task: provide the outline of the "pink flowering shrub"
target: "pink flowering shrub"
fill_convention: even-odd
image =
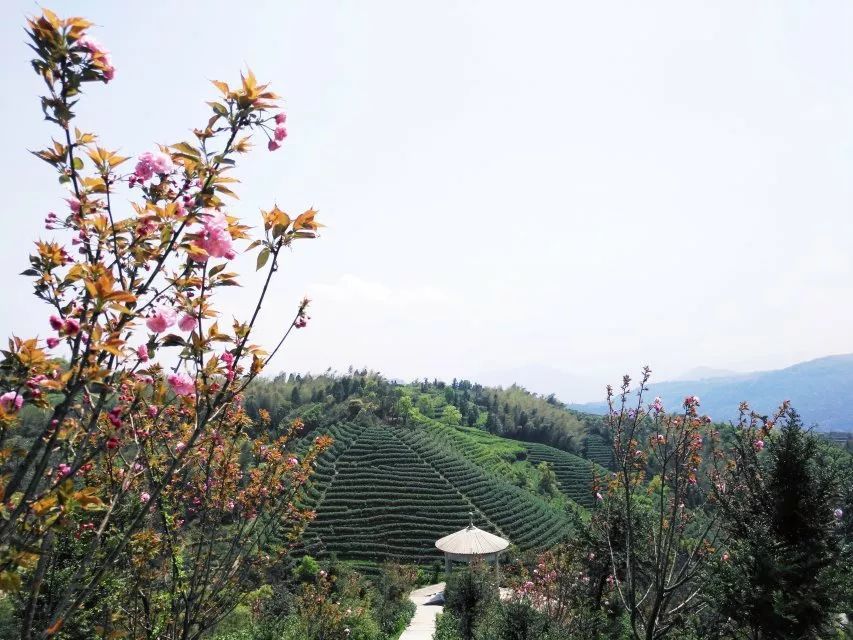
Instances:
[[[241,580],[254,566],[270,536],[290,542],[311,514],[297,506],[296,494],[307,479],[314,459],[330,442],[322,437],[297,458],[288,451],[302,426],[297,420],[270,442],[249,437],[251,422],[242,408],[242,391],[266,366],[294,327],[306,326],[308,300],[299,303],[278,344],[269,352],[250,341],[284,251],[294,240],[315,238],[319,226],[314,209],[292,217],[277,207],[262,213],[260,232],[255,238],[232,205],[235,160],[251,150],[253,134],[260,133],[278,145],[285,137],[278,97],[248,72],[235,87],[215,80],[219,96],[211,105],[211,116],[186,140],[140,153],[128,174],[125,158],[74,123],[74,110],[86,87],[110,82],[116,72],[108,51],[88,34],[91,23],[81,18],[62,19],[47,10],[27,23],[36,72],[44,80],[43,113],[58,128],[54,142],[35,152],[60,178],[59,206],[45,218],[45,227],[57,237],[36,242],[26,274],[48,309],[35,337],[12,337],[0,363],[0,443],[18,431],[23,410],[41,412],[35,435],[23,454],[0,448],[0,591],[22,591],[22,637],[48,637],[73,623],[78,611],[101,611],[117,637],[195,638],[241,600]],[[228,262],[243,251],[257,251],[257,268],[264,271],[258,300],[245,317],[222,322],[216,303],[239,279]],[[123,586],[107,604],[96,595],[106,579]],[[59,559],[72,572],[61,581],[50,570]]]
[[[613,597],[612,584],[601,579],[597,572],[594,553],[583,550],[582,545],[576,542],[555,547],[538,555],[532,566],[522,566],[512,581],[512,599],[515,603],[526,604],[548,618],[552,630],[559,630],[568,637],[603,637],[606,627],[606,618],[600,609],[609,605],[608,598]]]
[[[637,389],[631,389],[631,379],[625,375],[619,394],[608,387],[608,421],[616,472],[598,480],[600,500],[591,520],[592,529],[604,541],[610,567],[608,579],[616,599],[629,615],[631,636],[637,639],[664,636],[680,620],[704,605],[699,596],[704,585],[703,572],[708,561],[717,552],[718,528],[714,512],[709,508],[709,486],[703,475],[707,465],[703,458],[720,438],[709,417],[699,414],[700,399],[694,395],[684,398],[679,412],[667,412],[660,397],[645,405],[643,397],[652,371],[646,366]]]

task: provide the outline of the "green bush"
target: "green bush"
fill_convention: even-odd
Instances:
[[[450,611],[437,615],[436,628],[433,636],[433,640],[463,640],[462,636],[459,632],[459,621]]]
[[[458,622],[458,629],[463,640],[471,640],[476,637],[475,632],[492,614],[494,609],[499,603],[499,595],[498,586],[493,575],[487,566],[477,563],[451,576],[445,589],[445,610],[451,612]]]

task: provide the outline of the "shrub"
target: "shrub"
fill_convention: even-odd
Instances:
[[[478,627],[487,621],[493,609],[499,602],[498,586],[489,567],[481,563],[475,562],[468,567],[452,575],[448,581],[445,590],[445,610],[450,612],[458,622],[458,629],[461,636],[464,640],[472,640]]]

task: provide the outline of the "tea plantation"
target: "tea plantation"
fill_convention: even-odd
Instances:
[[[592,507],[594,500],[592,488],[594,476],[602,477],[608,471],[603,467],[593,462],[543,444],[533,443],[526,443],[526,447],[530,461],[537,464],[544,462],[548,463],[556,474],[560,490],[569,498],[575,502],[585,507]]]
[[[392,559],[419,564],[430,563],[441,557],[433,545],[437,539],[465,526],[472,511],[476,525],[507,538],[520,549],[544,548],[557,542],[570,533],[568,519],[563,512],[526,490],[512,484],[496,472],[500,458],[487,455],[484,445],[462,431],[436,423],[414,426],[392,425],[381,423],[364,426],[341,422],[324,430],[335,438],[335,445],[319,459],[313,483],[306,497],[318,514],[305,531],[302,544],[305,552],[321,557],[334,553],[341,559],[363,563],[372,563]],[[507,450],[525,450],[521,443],[485,436],[506,443]]]

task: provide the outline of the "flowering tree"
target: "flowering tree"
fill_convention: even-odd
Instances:
[[[272,537],[287,539],[309,515],[292,500],[327,441],[320,438],[300,459],[285,450],[301,426],[292,423],[279,439],[251,438],[252,426],[241,406],[242,392],[274,356],[293,329],[306,326],[308,300],[302,300],[270,354],[250,341],[282,253],[295,240],[317,236],[314,209],[293,217],[276,207],[262,213],[263,233],[255,239],[222,198],[235,197],[231,172],[239,155],[249,152],[252,133],[263,133],[272,152],[286,138],[285,114],[278,109],[278,97],[248,72],[236,88],[215,80],[220,97],[211,103],[212,117],[194,132],[194,138],[140,154],[131,173],[120,170],[128,159],[101,145],[96,136],[71,125],[84,85],[111,81],[116,73],[106,49],[87,34],[91,24],[82,18],[61,19],[48,10],[28,21],[34,68],[47,87],[40,103],[46,119],[58,127],[58,139],[34,154],[49,164],[67,189],[64,212],[47,214],[46,227],[69,236],[73,250],[57,240],[39,240],[25,275],[33,278],[35,293],[51,310],[44,319],[47,337],[12,338],[0,364],[0,488],[0,590],[18,593],[22,603],[22,637],[50,636],[72,622],[81,605],[97,603],[103,613],[98,634],[117,627],[138,637],[195,638],[239,601],[239,581]],[[257,254],[257,269],[265,269],[262,287],[250,316],[223,327],[214,303],[238,278],[227,266],[244,240]],[[21,454],[9,446],[27,411],[37,411],[36,430]],[[115,600],[103,597],[105,580],[122,576]],[[134,200],[131,208],[116,203]]]
[[[595,552],[582,549],[582,544],[571,543],[540,553],[536,560],[536,565],[531,569],[522,568],[513,591],[512,599],[516,603],[527,605],[544,615],[553,631],[559,631],[571,637],[601,637],[607,630],[608,619],[601,606],[611,594],[612,584],[598,579],[599,568]]]
[[[616,471],[596,495],[601,505],[593,517],[593,525],[599,528],[607,542],[612,572],[610,579],[622,604],[629,613],[632,637],[650,639],[664,637],[684,621],[686,616],[703,606],[700,594],[704,584],[701,571],[714,551],[717,537],[715,516],[708,506],[707,490],[699,481],[705,441],[717,439],[719,434],[710,427],[710,418],[698,414],[699,399],[694,396],[685,397],[682,413],[667,413],[660,398],[645,406],[644,395],[651,372],[646,366],[636,393],[636,402],[628,401],[632,394],[630,377],[625,376],[618,395],[608,386],[608,423],[612,436]],[[650,469],[655,477],[649,478]]]

